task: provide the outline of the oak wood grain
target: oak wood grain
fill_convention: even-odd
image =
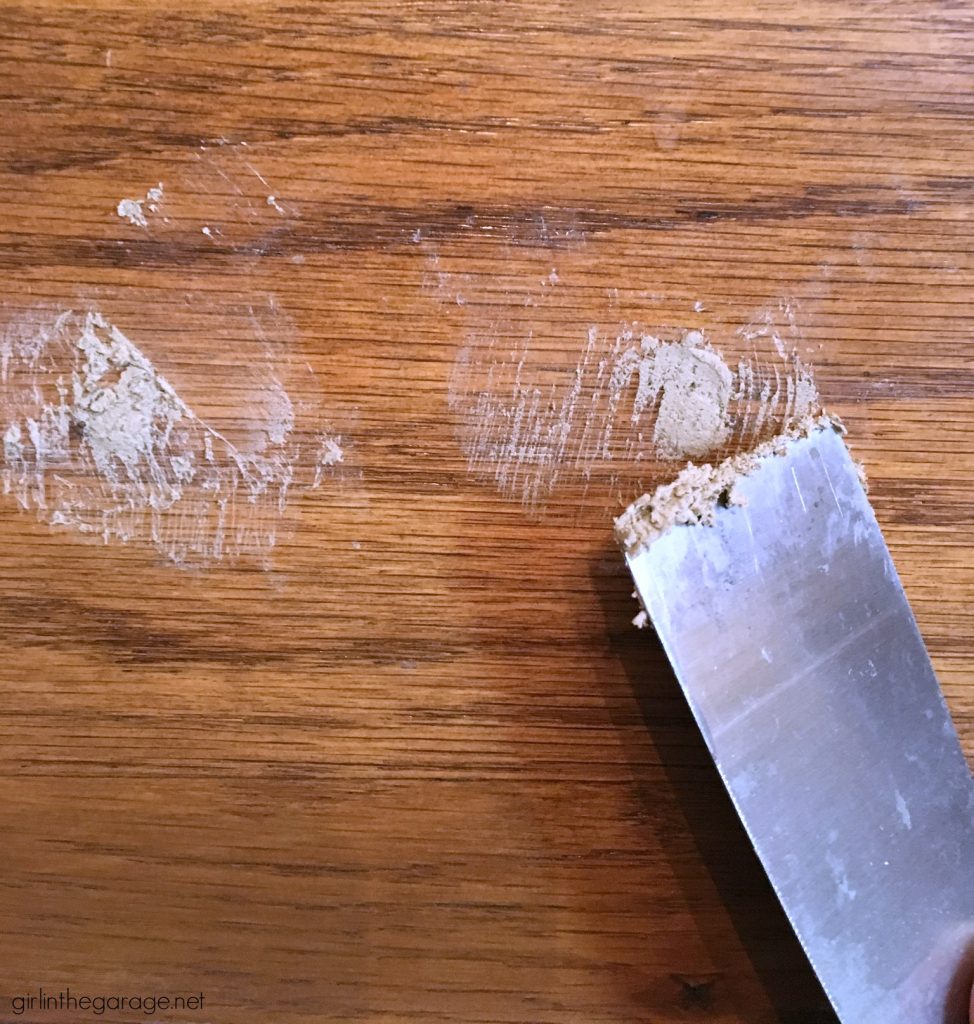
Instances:
[[[162,1019],[219,1022],[707,1022],[810,1024],[832,1018],[732,812],[678,690],[652,638],[631,629],[631,587],[611,539],[611,515],[673,466],[602,463],[565,478],[533,511],[499,490],[489,471],[471,472],[461,441],[471,404],[449,400],[457,359],[531,345],[539,386],[574,369],[590,326],[607,338],[634,323],[666,336],[699,327],[730,357],[748,354],[740,328],[774,320],[815,370],[824,399],[844,420],[970,758],[974,756],[974,373],[970,224],[974,186],[974,21],[963,3],[586,2],[221,3],[39,2],[0,6],[0,310],[4,324],[37,325],[67,309],[98,309],[146,352],[194,410],[230,431],[247,433],[254,365],[266,358],[296,405],[295,436],[311,443],[310,408],[346,451],[317,488],[294,489],[270,551],[189,569],[172,566],[149,542],[102,543],[0,499],[0,836],[0,1017],[26,991],[204,992],[206,1009]],[[162,182],[167,199],[143,230],[116,216],[115,205]],[[18,1020],[77,1021],[74,1012],[30,1012]]]

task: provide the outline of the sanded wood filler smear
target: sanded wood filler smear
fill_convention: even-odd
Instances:
[[[281,386],[246,415],[263,417],[261,442],[245,449],[195,414],[145,354],[99,311],[65,312],[46,324],[30,318],[9,324],[0,338],[0,400],[3,461],[1,477],[3,493],[50,525],[95,535],[106,541],[147,541],[176,564],[199,565],[229,556],[265,553],[274,545],[291,486],[317,486],[326,468],[343,461],[339,439],[324,435],[317,439],[317,450],[305,452],[291,440],[295,411]]]
[[[507,353],[495,353],[493,346],[466,348],[457,362],[450,390],[451,405],[459,415],[459,437],[472,472],[493,478],[500,490],[530,509],[539,511],[560,482],[589,478],[599,466],[627,467],[705,457],[724,448],[754,446],[792,422],[819,411],[819,399],[811,369],[794,353],[788,354],[779,342],[767,360],[744,359],[731,366],[697,329],[668,340],[626,325],[609,343],[594,327],[589,330],[576,366],[560,374],[540,373],[531,359],[528,343]]]

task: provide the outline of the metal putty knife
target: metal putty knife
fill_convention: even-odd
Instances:
[[[838,431],[825,422],[761,458],[734,485],[733,504],[714,504],[711,525],[679,525],[639,538],[652,499],[641,499],[616,522],[640,599],[656,629],[728,790],[785,910],[842,1022],[852,1024],[966,1024],[974,964],[974,784],[927,653],[854,463]]]

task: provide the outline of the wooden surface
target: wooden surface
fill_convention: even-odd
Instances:
[[[631,587],[611,538],[611,515],[667,469],[652,464],[572,467],[532,510],[466,458],[473,403],[451,391],[457,361],[531,344],[539,377],[573,370],[591,325],[607,338],[635,322],[666,337],[698,326],[728,355],[739,355],[742,325],[779,318],[849,433],[969,755],[974,755],[974,358],[971,353],[974,21],[963,5],[947,3],[565,3],[63,4],[48,1],[0,8],[0,298],[5,325],[94,307],[138,345],[200,414],[245,432],[256,338],[271,335],[301,437],[313,420],[341,438],[346,460],[291,496],[273,550],[179,569],[147,541],[103,543],[1,499],[0,1017],[27,991],[204,992],[205,1009],[159,1019],[220,1022],[792,1022],[829,1021],[823,999],[741,832],[653,638],[632,629]],[[163,181],[167,202],[142,230],[117,217],[115,204]],[[78,1014],[33,1012],[15,1019],[77,1021]]]

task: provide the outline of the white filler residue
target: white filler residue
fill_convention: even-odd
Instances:
[[[146,228],[148,224],[146,209],[151,213],[157,212],[164,195],[163,183],[161,182],[156,186],[149,189],[142,199],[124,198],[119,201],[116,208],[117,215],[134,226]]]
[[[266,552],[275,544],[277,528],[297,466],[299,450],[288,442],[294,416],[267,413],[265,432],[270,441],[257,451],[244,451],[194,413],[143,352],[99,312],[66,312],[46,323],[26,320],[10,324],[0,338],[0,429],[3,437],[2,490],[49,524],[99,536],[103,541],[149,541],[172,562],[195,566],[228,557]],[[282,390],[267,406],[288,412],[291,402]],[[329,459],[340,462],[342,452],[336,441],[327,438]],[[322,471],[316,461],[316,483]]]
[[[310,486],[315,489],[320,486],[327,470],[343,462],[345,453],[341,445],[341,438],[330,436],[326,434],[320,434],[317,439],[317,449],[314,462],[314,474]]]

